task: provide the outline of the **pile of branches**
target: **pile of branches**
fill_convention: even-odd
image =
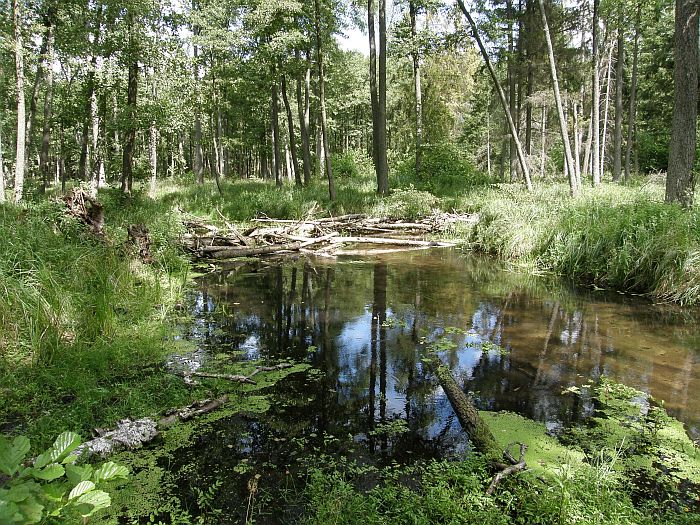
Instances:
[[[456,223],[475,223],[475,216],[440,213],[419,221],[411,222],[381,218],[372,218],[362,214],[351,214],[327,218],[296,220],[261,218],[253,220],[254,226],[242,232],[224,219],[224,226],[216,226],[194,219],[184,221],[188,232],[184,237],[185,247],[200,258],[224,259],[290,252],[311,252],[330,256],[352,254],[382,253],[400,250],[455,246],[454,242],[437,241],[426,239],[428,235],[441,233]],[[347,245],[373,245],[372,249],[347,249]]]

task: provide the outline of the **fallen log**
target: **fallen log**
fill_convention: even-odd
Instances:
[[[442,247],[448,247],[455,246],[457,243],[438,241],[429,241],[410,239],[391,238],[383,237],[349,236],[345,237],[340,236],[330,239],[331,244],[346,243],[379,244],[385,244],[411,246]]]
[[[440,362],[438,357],[434,356],[426,362],[437,377],[439,382],[449,401],[462,427],[468,433],[471,443],[485,455],[498,470],[494,476],[486,492],[487,496],[493,494],[496,487],[504,477],[527,468],[524,458],[527,447],[524,443],[520,443],[520,458],[516,461],[510,453],[510,447],[517,443],[512,443],[502,452],[492,432],[480,416],[476,408],[456,382],[448,368]],[[499,462],[499,456],[503,457],[510,465],[505,465]]]
[[[428,363],[448,398],[461,426],[468,433],[471,443],[484,454],[494,460],[501,456],[502,452],[492,432],[480,416],[476,408],[456,382],[448,368],[440,362],[438,358],[434,356]]]
[[[303,243],[299,242],[293,242],[295,243],[279,244],[274,244],[269,246],[265,246],[252,248],[245,247],[237,248],[230,248],[223,250],[214,252],[212,256],[217,259],[226,259],[230,258],[269,254],[284,251],[294,251],[299,249]]]

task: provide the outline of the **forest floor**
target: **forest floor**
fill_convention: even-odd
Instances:
[[[477,224],[450,229],[441,237],[459,241],[464,248],[490,253],[530,271],[557,273],[581,284],[650,295],[651,299],[693,305],[700,302],[700,210],[689,212],[662,203],[662,187],[654,180],[585,190],[581,196],[571,200],[564,185],[542,185],[530,195],[519,185],[478,186],[462,189],[421,185],[414,181],[393,180],[395,189],[387,199],[377,197],[371,177],[338,179],[338,201],[329,204],[322,183],[299,189],[255,180],[222,184],[221,195],[213,183],[202,186],[164,184],[156,200],[138,194],[127,200],[115,190],[103,190],[98,197],[105,206],[105,237],[91,236],[79,222],[66,216],[62,204],[46,200],[20,207],[4,204],[0,209],[0,238],[8,240],[0,255],[0,395],[0,431],[30,436],[34,453],[45,448],[61,430],[72,429],[87,437],[93,428],[109,428],[124,417],[158,416],[168,409],[238,389],[224,382],[191,387],[164,368],[164,360],[181,344],[176,337],[179,322],[184,321],[183,298],[194,272],[180,245],[184,219],[194,216],[215,224],[223,217],[243,227],[257,216],[298,219],[355,213],[415,221],[435,210],[480,215]],[[348,522],[402,523],[401,516],[387,516],[387,508],[421,509],[421,524],[456,513],[455,506],[477,496],[487,468],[477,462],[472,465],[426,466],[420,497],[390,476],[371,493],[357,492],[349,482],[351,475],[325,468],[315,471],[303,496],[315,513],[304,518],[311,523],[326,523],[340,511]],[[601,481],[602,469],[579,474],[560,472],[552,485],[538,486],[536,476],[521,486],[509,482],[501,496],[479,501],[483,514],[467,516],[489,523],[508,523],[542,514],[541,523],[555,523],[566,499],[568,516],[583,516],[602,503],[592,495],[603,494],[610,506],[605,523],[648,523],[616,475],[608,486]],[[144,265],[128,241],[127,226],[143,222],[150,231],[154,261]],[[680,523],[695,523],[683,510],[667,519]],[[529,500],[528,514],[515,512]],[[582,486],[588,487],[581,497],[572,495]],[[425,507],[430,500],[439,507]]]

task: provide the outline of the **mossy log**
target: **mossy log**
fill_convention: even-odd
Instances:
[[[502,457],[503,453],[491,431],[479,414],[476,408],[456,382],[449,369],[435,358],[431,363],[431,367],[446,395],[463,429],[467,432],[474,447],[486,456],[494,460]]]

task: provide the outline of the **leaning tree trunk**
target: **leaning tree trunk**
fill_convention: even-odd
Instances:
[[[457,0],[460,8],[467,19],[471,27],[473,36],[476,41],[499,96],[507,121],[511,135],[516,138],[515,143],[519,161],[528,191],[532,191],[532,184],[528,165],[518,135],[517,131],[505,94],[491,62],[487,51],[479,35],[477,26],[464,4],[463,0]]]
[[[633,61],[629,100],[629,108],[625,162],[625,180],[629,180],[631,172],[631,165],[632,149],[635,137],[636,115],[636,102],[637,88],[638,66],[639,46],[641,15],[641,2],[637,2],[637,6],[635,22],[635,31],[633,53]]]
[[[292,109],[288,99],[286,78],[284,74],[281,77],[281,86],[283,102],[285,106],[287,117],[289,132],[290,153],[291,153],[295,182],[296,186],[302,186],[301,171],[297,154],[296,141],[296,135],[294,125]]]
[[[414,76],[415,110],[416,123],[415,138],[415,167],[416,177],[420,179],[421,173],[423,132],[422,111],[421,75],[420,66],[420,57],[417,38],[417,23],[416,19],[417,11],[415,0],[410,0],[409,5],[409,10],[411,26],[412,44],[412,53]]]
[[[615,105],[615,121],[614,136],[613,159],[613,181],[616,182],[620,181],[622,170],[622,128],[623,106],[623,86],[624,64],[624,41],[623,18],[620,13],[619,20],[617,47],[616,78]]]
[[[436,356],[428,361],[428,365],[437,378],[451,405],[462,427],[469,435],[471,443],[486,457],[493,460],[499,460],[502,455],[502,451],[491,431],[479,414],[476,408],[456,382],[450,371]]]
[[[566,162],[569,168],[568,171],[570,190],[571,196],[576,195],[578,191],[578,187],[575,173],[575,169],[568,132],[568,127],[564,113],[561,95],[560,93],[554,53],[548,24],[545,11],[544,0],[539,0],[540,9],[548,52],[550,67],[550,71],[559,121]]]
[[[23,192],[25,171],[25,138],[26,126],[25,109],[24,76],[23,45],[21,22],[21,5],[19,0],[13,0],[13,10],[15,45],[15,60],[17,104],[17,123],[15,173],[15,177],[14,198],[15,202],[20,202],[23,196]]]
[[[315,14],[316,44],[317,50],[319,99],[321,118],[321,126],[323,138],[323,149],[325,157],[325,161],[326,173],[328,182],[329,196],[330,201],[334,201],[336,197],[329,147],[327,120],[325,98],[325,85],[323,61],[323,55],[321,29],[320,0],[315,0]]]
[[[698,18],[700,14],[700,2],[696,0],[676,0],[674,50],[674,82],[675,86],[674,107],[669,154],[669,162],[666,186],[666,201],[678,203],[689,209],[693,203],[695,180],[693,169],[695,158],[698,96],[698,56],[699,34]]]

